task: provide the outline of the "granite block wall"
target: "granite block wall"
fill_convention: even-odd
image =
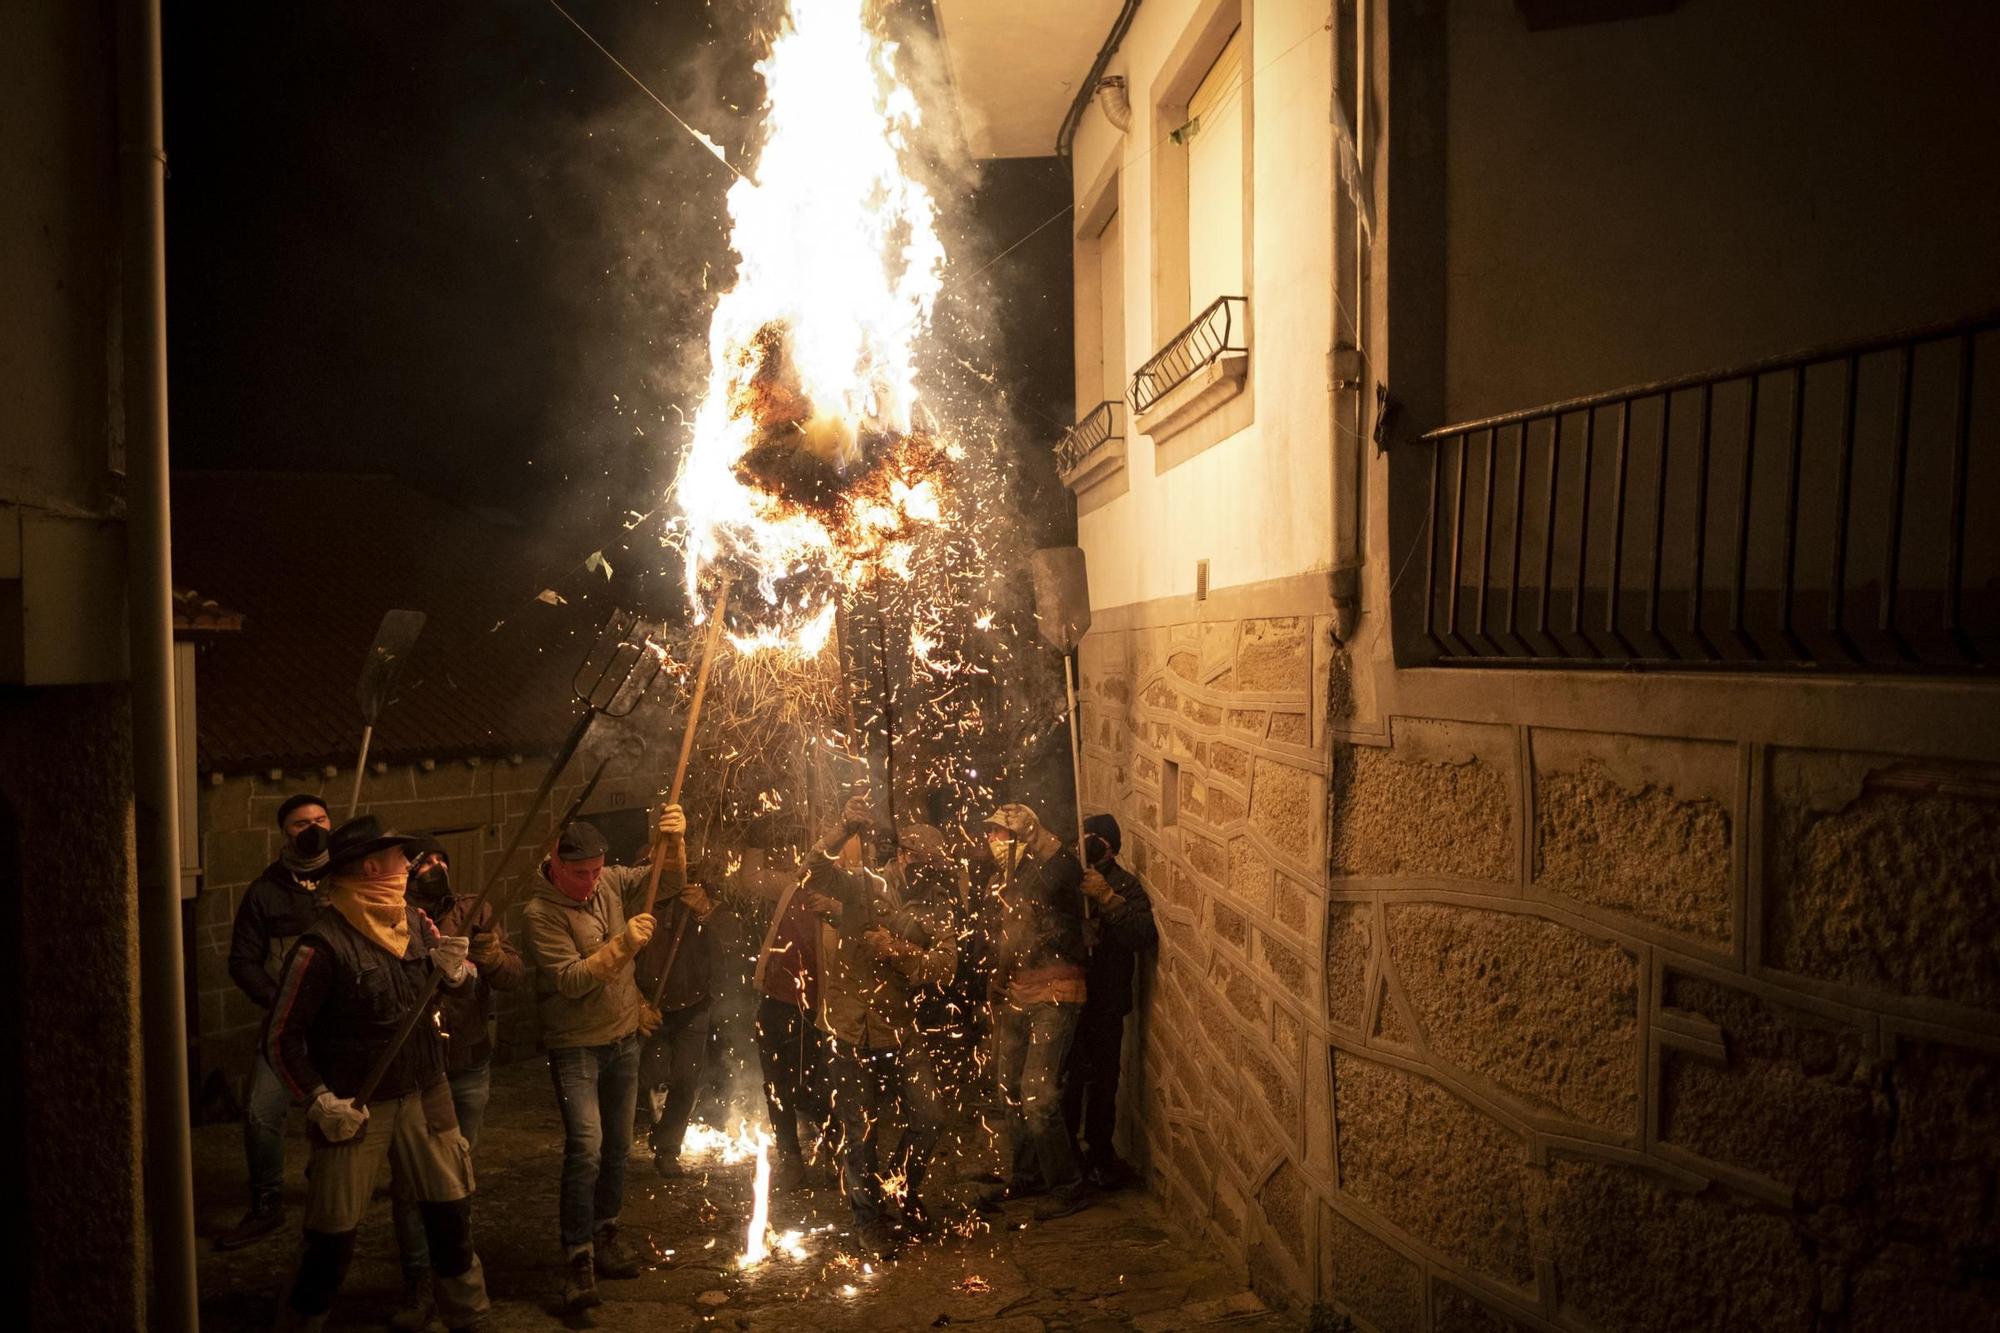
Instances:
[[[1305,617],[1098,632],[1082,653],[1087,806],[1120,815],[1130,860],[1156,899],[1162,942],[1135,1024],[1123,1134],[1156,1191],[1281,1302],[1325,1302],[1380,1330],[2000,1327],[2000,770],[1901,756],[1645,735],[1642,717],[1624,734],[1394,716],[1384,745],[1350,743],[1326,726],[1344,695],[1326,625]]]
[[[279,853],[282,840],[274,822],[278,805],[294,791],[322,791],[332,803],[338,824],[352,783],[351,769],[322,775],[240,776],[202,785],[200,807],[203,871],[190,942],[198,1012],[196,1086],[219,1074],[240,1093],[248,1074],[264,1015],[229,979],[226,963],[234,917],[246,888]],[[367,777],[360,806],[403,832],[445,832],[455,851],[453,869],[457,883],[471,892],[498,865],[502,851],[517,829],[547,768],[547,759],[530,757],[517,763],[502,759],[437,761],[431,770],[404,764]],[[520,940],[520,910],[555,819],[577,795],[589,769],[574,763],[528,830],[524,843],[491,891],[511,940]],[[500,1057],[536,1049],[533,1000],[525,990],[501,996],[499,1019]],[[621,773],[613,766],[592,798],[592,811],[620,798]],[[631,800],[643,804],[651,790],[633,786]],[[464,848],[478,848],[477,859],[467,863]]]

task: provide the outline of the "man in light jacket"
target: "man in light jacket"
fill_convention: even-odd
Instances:
[[[605,839],[592,825],[578,821],[565,830],[541,868],[542,880],[524,907],[524,953],[533,972],[541,1034],[566,1132],[559,1204],[560,1234],[567,1264],[562,1307],[572,1313],[600,1303],[595,1277],[636,1278],[640,1262],[617,1236],[638,1090],[643,1003],[634,978],[634,961],[654,933],[654,916],[644,911],[650,877],[648,866],[607,867]],[[684,856],[685,817],[678,805],[664,806],[658,822],[659,844],[668,858]]]

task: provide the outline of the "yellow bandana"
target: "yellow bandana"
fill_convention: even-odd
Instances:
[[[396,958],[402,959],[411,940],[405,897],[407,886],[407,876],[398,874],[373,879],[335,874],[324,891],[327,903],[340,913],[351,926]]]

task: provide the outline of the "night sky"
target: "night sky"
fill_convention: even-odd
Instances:
[[[704,370],[710,275],[728,271],[723,195],[731,177],[543,0],[448,5],[429,0],[410,5],[169,6],[166,36],[170,366],[175,467],[394,472],[445,498],[577,530],[580,551],[617,530],[616,515],[656,503],[680,443],[674,404],[691,409]],[[1068,540],[1067,502],[1045,453],[1070,414],[1068,230],[1060,218],[980,277],[982,310],[946,300],[939,325],[996,330],[972,355],[996,370],[1024,463],[1024,506],[1046,529],[1039,541]],[[737,155],[755,130],[755,5],[574,0],[569,10],[671,105]],[[956,272],[969,273],[1060,211],[1069,198],[1065,167],[1042,159],[949,173]]]

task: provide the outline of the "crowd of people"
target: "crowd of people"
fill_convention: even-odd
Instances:
[[[557,1214],[566,1313],[600,1303],[599,1280],[635,1278],[643,1262],[619,1233],[626,1179],[641,1121],[656,1174],[677,1179],[720,995],[734,979],[725,954],[733,910],[760,911],[757,894],[727,893],[688,871],[686,816],[677,804],[659,810],[649,853],[636,865],[609,865],[606,839],[583,820],[556,831],[511,941],[491,900],[465,891],[437,839],[402,835],[366,814],[335,827],[321,798],[301,793],[279,807],[283,853],[245,893],[236,920],[229,973],[267,1015],[244,1114],[250,1209],[215,1245],[238,1248],[282,1231],[286,1112],[303,1105],[311,1150],[301,1258],[279,1312],[280,1329],[322,1326],[346,1272],[374,1178],[387,1157],[407,1299],[391,1323],[400,1328],[476,1328],[490,1306],[473,1236],[474,1153],[490,1095],[497,992],[531,990],[564,1133]],[[853,1215],[848,1244],[882,1260],[938,1231],[923,1185],[944,1134],[968,1109],[1005,1124],[1007,1156],[977,1206],[990,1213],[1031,1198],[1038,1221],[1067,1216],[1131,1177],[1113,1148],[1124,1019],[1132,1007],[1135,961],[1156,939],[1146,890],[1119,861],[1121,830],[1109,814],[1085,820],[1082,849],[1068,846],[1026,804],[1003,804],[983,821],[983,845],[956,848],[936,826],[885,824],[861,794],[814,846],[762,849],[756,878],[776,891],[750,971],[756,1042],[780,1192],[833,1180]]]

